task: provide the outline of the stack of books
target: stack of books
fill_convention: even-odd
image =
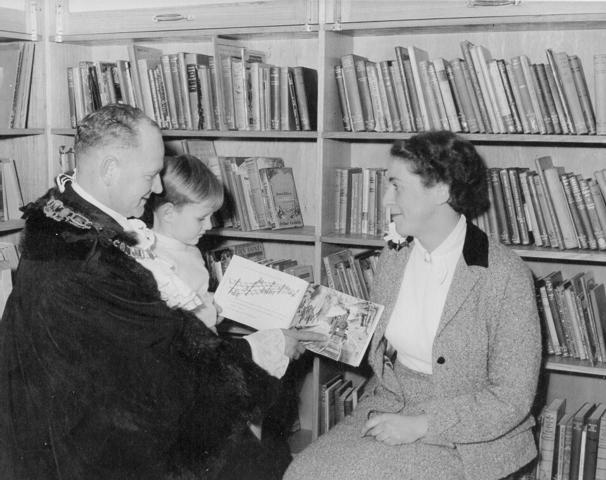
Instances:
[[[342,420],[346,416],[350,415],[353,410],[357,405],[364,391],[366,380],[361,380],[354,384],[353,380],[344,378],[343,374],[339,373],[320,385],[319,426],[319,434],[325,433]]]
[[[460,43],[461,57],[448,60],[439,57],[431,58],[428,52],[415,46],[395,48],[395,59],[376,61],[354,54],[343,55],[334,69],[345,131],[414,132],[434,130],[447,130],[470,133],[580,134],[606,134],[606,55],[595,55],[594,62],[596,92],[595,107],[591,100],[583,67],[578,56],[546,49],[545,62],[533,62],[524,54],[507,59],[493,59],[487,48],[465,40]]]
[[[380,251],[378,250],[368,250],[355,254],[350,249],[346,249],[324,256],[323,259],[327,281],[329,287],[355,297],[368,300],[371,286],[373,282],[377,261]]]
[[[591,272],[580,272],[569,278],[565,278],[559,269],[536,279],[536,292],[539,314],[544,327],[547,351],[551,354],[560,356],[586,360],[592,365],[606,361],[606,340],[604,334],[606,330],[606,292],[604,284],[595,281]]]
[[[594,480],[606,478],[606,404],[586,402],[577,408],[567,409],[566,399],[560,398],[554,398],[543,410],[539,419],[538,441],[539,445],[539,455],[534,465],[534,471],[530,476],[538,480],[561,479],[580,480]]]
[[[491,207],[486,213],[474,220],[484,231],[500,239],[504,244],[519,245],[532,245],[563,249],[575,249],[606,250],[606,169],[594,171],[594,177],[588,178],[554,165],[552,159],[546,156],[535,159],[536,170],[516,167],[504,168],[490,168],[488,178]]]
[[[0,128],[28,128],[28,115],[32,78],[35,44],[31,42],[8,42],[0,44]]]
[[[126,103],[140,108],[163,129],[206,130],[315,130],[317,119],[317,70],[303,66],[276,66],[265,63],[265,53],[247,49],[236,42],[224,39],[214,39],[214,55],[184,52],[165,54],[160,49],[133,44],[129,46],[129,59],[113,61],[80,61],[76,66],[68,67],[67,72],[71,124],[73,129],[85,115],[109,103]]]
[[[338,234],[362,234],[377,235],[386,232],[389,220],[389,215],[382,203],[383,197],[387,187],[386,174],[386,169],[382,168],[339,168],[335,169],[335,199],[334,232]]]
[[[210,169],[218,173],[226,189],[226,197],[222,211],[222,219],[223,225],[244,231],[267,229],[279,229],[299,227],[303,227],[303,219],[292,168],[286,166],[281,158],[269,157],[215,157],[209,159]]]

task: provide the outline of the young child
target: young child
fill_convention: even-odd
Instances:
[[[168,264],[173,274],[164,275],[159,282],[159,288],[169,306],[182,308],[193,311],[200,320],[216,333],[217,311],[214,305],[212,294],[208,292],[209,274],[205,266],[202,255],[197,246],[199,239],[211,226],[211,216],[223,204],[223,187],[220,182],[205,164],[192,155],[181,155],[177,157],[166,157],[162,178],[164,190],[161,194],[153,194],[149,201],[153,216],[153,229],[155,236],[153,251],[160,260]]]

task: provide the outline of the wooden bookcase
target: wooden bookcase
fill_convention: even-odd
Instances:
[[[293,257],[314,267],[315,278],[325,282],[321,257],[346,247],[357,251],[384,246],[381,236],[334,235],[334,169],[338,167],[387,167],[389,146],[394,139],[410,137],[408,133],[343,132],[333,68],[344,54],[355,53],[375,60],[394,59],[394,46],[420,46],[433,57],[460,57],[459,42],[465,39],[486,46],[495,58],[507,58],[525,53],[534,61],[545,61],[545,48],[559,49],[581,56],[591,93],[593,89],[592,58],[606,43],[606,2],[574,2],[524,1],[521,5],[498,7],[467,7],[465,1],[377,0],[269,0],[255,1],[183,0],[184,7],[158,7],[164,2],[124,0],[103,2],[105,10],[99,11],[79,0],[47,0],[36,7],[38,24],[46,29],[38,39],[31,109],[32,128],[22,131],[0,130],[0,156],[14,156],[19,162],[26,200],[32,200],[45,191],[59,171],[58,146],[72,144],[74,131],[70,129],[66,69],[81,60],[105,60],[128,59],[127,46],[132,43],[158,47],[165,53],[184,51],[212,54],[212,36],[240,39],[245,46],[266,52],[268,63],[279,65],[302,65],[318,69],[318,132],[164,131],[165,138],[213,138],[219,155],[256,155],[279,156],[293,168],[306,228],[283,231],[242,232],[226,229],[211,233],[228,243],[249,240],[263,240],[269,257]],[[476,145],[490,166],[533,166],[534,158],[551,154],[555,163],[588,176],[596,169],[606,167],[606,136],[504,135],[469,134],[464,136]],[[606,398],[606,365],[592,367],[582,362],[547,358],[544,367],[547,399],[562,395],[569,399],[570,409],[585,400]],[[538,276],[560,268],[568,276],[579,271],[593,270],[596,280],[606,282],[606,253],[529,248],[515,248]],[[301,386],[300,414],[303,431],[299,440],[304,444],[317,435],[319,387],[334,371],[344,367],[315,357],[312,370]],[[0,38],[5,39],[32,39],[26,8],[21,9],[22,17],[3,7],[0,11]],[[366,375],[359,370],[348,369],[348,375]],[[13,18],[21,18],[22,24],[15,28]]]

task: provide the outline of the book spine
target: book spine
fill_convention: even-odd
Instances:
[[[504,89],[507,103],[511,111],[515,132],[519,133],[523,133],[523,128],[515,94],[510,80],[506,62],[500,58],[497,62],[498,69]]]
[[[341,57],[341,61],[344,84],[350,109],[351,119],[352,131],[364,131],[366,127],[362,107],[362,103],[358,86],[354,57],[353,55],[346,55]]]
[[[552,198],[558,224],[561,230],[565,248],[577,248],[579,244],[572,217],[564,188],[557,169],[555,168],[549,168],[544,171],[550,197]]]
[[[381,74],[384,84],[387,102],[388,107],[393,126],[393,131],[402,131],[402,124],[394,90],[393,80],[391,75],[391,71],[390,67],[391,61],[381,61],[378,66],[381,70]]]
[[[461,41],[460,46],[464,60],[463,66],[464,70],[467,74],[468,79],[467,83],[470,90],[470,95],[476,116],[480,125],[480,131],[482,132],[493,133],[489,118],[485,99],[482,92],[471,54],[471,42],[467,41]]]
[[[600,230],[606,237],[606,203],[605,203],[597,183],[594,178],[590,178],[585,180],[590,191],[592,196],[593,202],[595,206],[595,210],[599,220]]]
[[[280,68],[272,66],[270,69],[270,87],[271,97],[270,101],[271,105],[271,120],[270,124],[272,130],[281,130],[281,104],[280,99],[281,89],[280,80],[281,82],[280,72]],[[257,88],[260,89],[259,75],[259,71],[256,71],[257,82]],[[256,119],[258,123],[260,119],[260,101],[259,103],[259,111]],[[260,92],[252,91],[253,95],[261,94]]]
[[[512,244],[517,245],[521,244],[520,230],[518,225],[512,189],[507,169],[500,169],[499,171],[505,204],[505,207],[507,215],[507,221],[511,235],[511,240]]]
[[[469,103],[464,108],[463,103],[464,101],[469,102],[468,94],[467,90],[465,89],[466,96],[464,100],[457,85],[457,80],[455,77],[455,73],[450,62],[445,62],[445,69],[457,116],[460,127],[460,131],[467,133],[470,132],[469,120],[475,122],[475,118],[468,120],[466,113],[468,110],[473,116],[473,111]],[[474,123],[474,131],[477,131],[477,123]]]
[[[535,232],[535,241],[540,236],[540,242],[536,245],[548,247],[551,246],[550,243],[546,218],[547,213],[540,201],[536,181],[538,178],[536,172],[531,172],[527,177],[528,187],[533,208],[536,217],[538,228],[538,232]]]
[[[604,414],[600,421],[600,433],[598,441],[596,465],[595,480],[606,480],[606,434],[603,433],[606,432],[606,414]]]
[[[171,124],[171,129],[177,129],[179,128],[175,93],[171,71],[170,59],[168,55],[163,55],[161,58],[162,69],[164,81],[165,86],[166,86],[169,108]]]
[[[527,133],[539,133],[539,127],[533,104],[527,82],[522,65],[522,61],[520,57],[513,57],[511,60],[511,69],[516,83],[518,87],[519,94],[521,101],[522,108],[526,117],[526,121],[528,125]]]
[[[555,103],[554,97],[548,79],[546,66],[542,63],[537,63],[535,68],[536,74],[544,102],[546,106],[547,113],[553,126],[553,130],[555,134],[562,134],[563,132]]]
[[[563,114],[560,122],[566,125],[566,129],[562,129],[567,133],[574,134],[576,133],[573,119],[571,113],[570,106],[566,98],[566,94],[563,85],[563,81],[558,69],[555,58],[554,53],[552,49],[546,49],[546,55],[548,60],[549,68],[555,81],[556,91],[562,105]]]
[[[293,71],[294,73],[295,86],[297,97],[297,103],[299,108],[299,112],[301,125],[301,129],[305,131],[312,131],[310,112],[307,96],[308,87],[305,85],[304,72],[302,67],[294,67]]]
[[[422,131],[424,127],[424,122],[421,109],[419,96],[418,95],[418,90],[415,85],[415,80],[410,59],[405,59],[403,62],[403,66],[409,89],[410,97],[410,103],[413,114],[415,129],[415,131]]]
[[[545,72],[547,80],[552,96],[556,112],[557,117],[563,134],[570,134],[569,124],[566,118],[566,114],[563,106],[561,97],[558,90],[558,86],[551,67],[548,63],[545,67]]]
[[[577,203],[576,203],[573,195],[569,175],[564,173],[559,175],[562,186],[568,206],[574,229],[578,242],[578,247],[585,249],[589,248],[588,237],[581,218]]]
[[[599,232],[599,222],[591,194],[587,185],[585,183],[585,192],[582,188],[580,179],[574,174],[570,174],[569,177],[571,191],[579,212],[583,226],[587,236],[587,241],[590,249],[598,249],[598,240],[593,225],[597,223]],[[590,213],[588,201],[591,202],[592,209]]]
[[[343,127],[345,131],[352,131],[351,125],[349,107],[345,93],[345,89],[342,70],[342,65],[335,65],[334,70],[335,77],[337,84],[337,89],[339,101],[340,106],[342,115]],[[282,88],[281,99],[284,94],[284,88]],[[281,114],[284,115],[284,108],[281,108]],[[281,101],[281,105],[285,105],[282,99]],[[283,120],[281,123],[284,124]]]
[[[574,83],[579,97],[583,117],[587,126],[589,134],[596,134],[596,125],[595,116],[585,76],[580,58],[576,55],[569,56],[569,61],[573,76]]]
[[[392,76],[395,82],[397,77],[401,83],[403,91],[403,103],[401,106],[401,112],[407,112],[407,119],[402,118],[403,126],[408,125],[408,131],[412,132],[416,131],[415,114],[414,114],[411,96],[411,87],[409,78],[407,78],[404,66],[404,58],[402,50],[402,47],[395,47],[396,57],[396,64],[395,68],[399,75],[395,75],[392,71]]]
[[[508,100],[504,85],[501,76],[500,70],[496,60],[490,60],[488,63],[488,72],[490,76],[490,80],[493,86],[495,94],[495,98],[498,112],[500,113],[505,133],[516,133],[516,128],[513,115],[510,104]]]
[[[595,111],[596,121],[596,132],[598,135],[602,135],[606,134],[606,54],[595,54],[593,58],[594,70]]]
[[[559,77],[562,85],[562,90],[568,106],[573,126],[573,131],[577,134],[587,134],[589,130],[584,118],[578,93],[576,87],[572,70],[569,62],[568,55],[564,52],[554,52],[553,57],[557,72],[557,77]]]
[[[532,201],[530,189],[528,182],[529,171],[522,168],[519,172],[519,182],[522,192],[524,211],[529,225],[527,226],[532,233],[532,238],[530,238],[530,243],[533,243],[538,246],[543,246],[542,237],[540,234],[540,230],[534,204]]]
[[[403,83],[400,73],[396,65],[392,63],[389,67],[393,84],[394,92],[396,99],[397,107],[400,114],[400,119],[402,130],[405,132],[409,132],[413,131],[412,128],[411,119]]]
[[[362,114],[364,121],[365,130],[370,131],[374,130],[375,121],[373,113],[373,109],[371,100],[369,83],[366,65],[366,59],[362,58],[357,58],[354,62],[357,84],[361,102]]]
[[[519,231],[520,241],[522,245],[529,245],[530,243],[528,223],[527,220],[524,207],[524,199],[520,184],[519,171],[517,168],[508,168],[507,170],[511,187],[515,213],[515,217]]]
[[[377,72],[377,65],[373,62],[367,62],[367,68],[370,92],[371,96],[374,116],[375,121],[374,130],[378,132],[383,132],[387,131],[386,118],[379,90],[379,78]]]
[[[536,63],[529,65],[530,69],[529,70],[531,77],[531,82],[536,93],[536,96],[538,103],[540,115],[544,129],[542,133],[551,134],[555,133],[554,125],[548,108],[544,90],[539,78],[538,66]]]
[[[502,185],[501,186],[500,169],[496,168],[490,168],[489,171],[495,203],[495,210],[497,214],[498,224],[498,230],[501,242],[505,244],[511,244],[512,242],[510,230],[508,222]]]

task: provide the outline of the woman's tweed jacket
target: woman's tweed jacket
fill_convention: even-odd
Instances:
[[[455,448],[460,454],[467,478],[474,480],[499,479],[520,468],[535,457],[536,449],[531,430],[535,422],[529,412],[534,399],[541,359],[541,337],[531,274],[525,264],[509,249],[492,240],[473,224],[468,223],[462,255],[457,265],[432,348],[434,398],[420,407],[429,415],[429,428],[423,442]],[[371,343],[369,361],[376,375],[375,381],[387,390],[398,392],[396,380],[387,353],[388,346],[384,334],[396,301],[411,247],[406,247],[398,251],[386,248],[379,261],[378,272],[372,291],[372,300],[386,307]]]

